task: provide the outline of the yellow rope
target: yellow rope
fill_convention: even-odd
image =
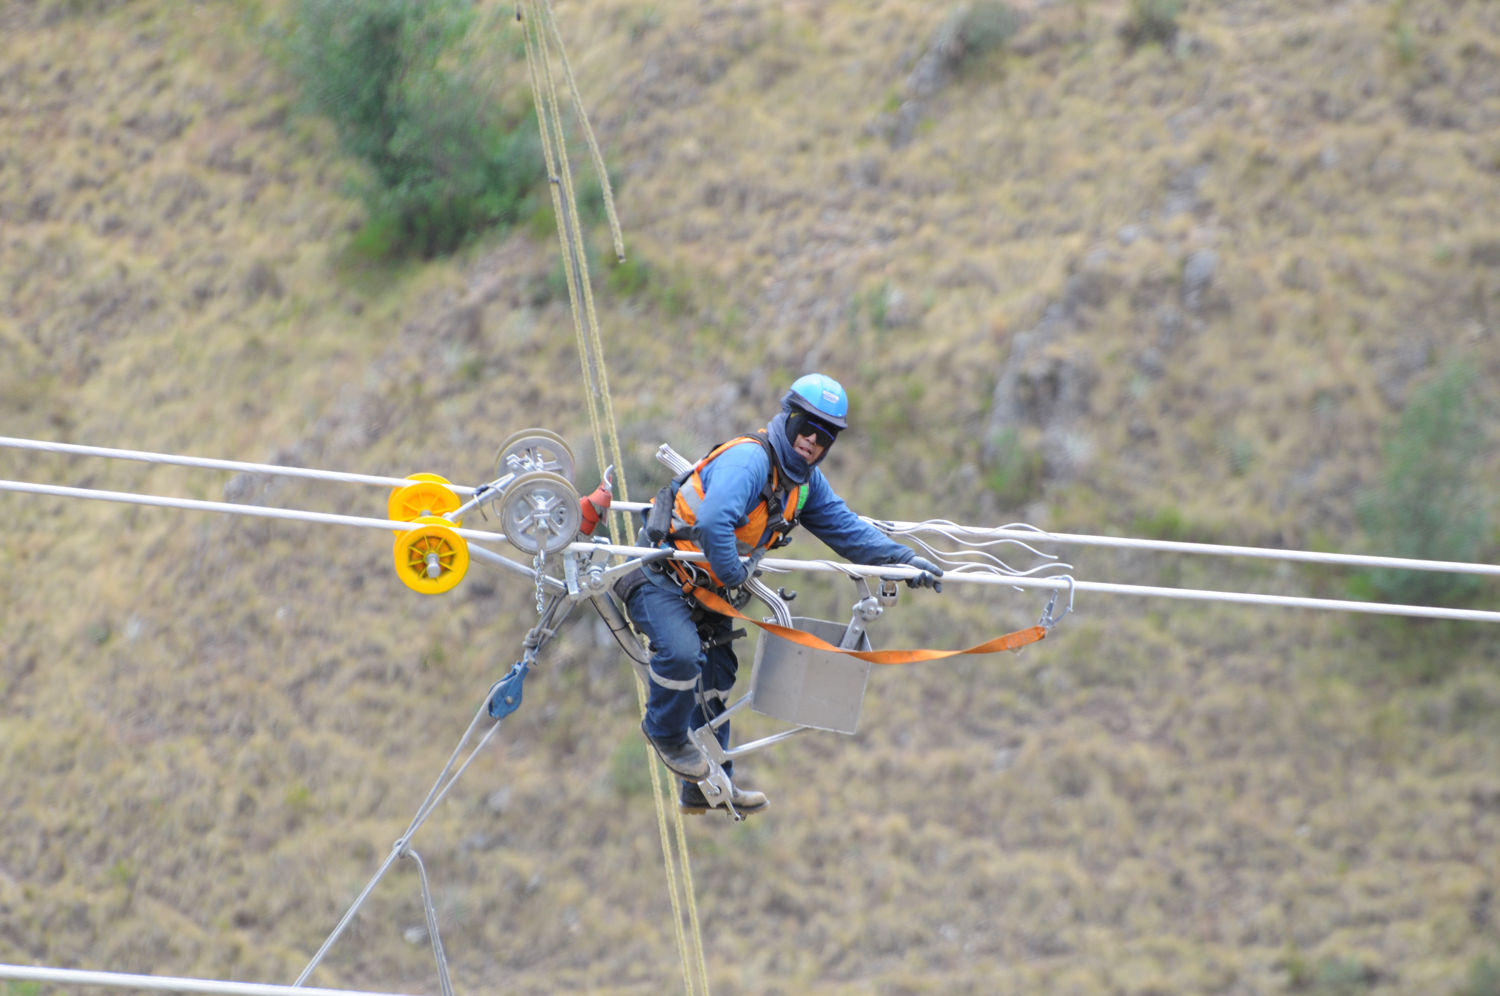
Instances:
[[[673,914],[673,922],[680,956],[685,992],[690,996],[694,993],[692,966],[684,930],[676,867],[673,860],[672,839],[668,831],[666,794],[659,765],[652,751],[647,750],[647,760],[656,812]],[[647,694],[644,681],[637,674],[636,681],[639,708],[644,718],[646,710]],[[665,781],[668,788],[672,782],[669,776]]]
[[[607,171],[580,97],[557,23],[547,0],[522,0],[518,10],[522,17],[528,66],[558,228],[576,338],[579,349],[598,464],[602,468],[606,464],[605,437],[616,469],[617,496],[628,501],[628,487],[609,388],[601,333],[591,287],[583,233],[548,48],[549,37],[555,47],[599,177],[617,256],[624,260],[623,241]],[[676,862],[667,825],[667,789],[673,780],[661,769],[655,758],[647,753],[686,996],[695,996],[694,961],[703,996],[709,995],[708,973],[682,815],[674,809]],[[618,510],[611,510],[611,525],[614,535],[626,540],[628,519]],[[692,948],[685,937],[681,895],[686,896]],[[638,701],[644,717],[646,706],[646,688],[637,680]]]
[[[625,256],[622,231],[615,208],[611,182],[590,121],[583,109],[583,104],[560,31],[550,5],[544,5],[549,28],[554,39],[574,107],[578,110],[579,120],[589,145],[595,168],[600,180],[604,204],[611,231],[614,248],[618,259],[623,263]]]
[[[565,136],[547,49],[541,32],[549,25],[562,62],[567,65],[561,36],[546,0],[539,3],[543,13],[543,24],[538,27],[542,64],[541,70],[548,85],[549,105],[558,148],[559,174],[569,208],[566,221],[571,231],[574,251],[572,262],[579,270],[578,289],[581,293],[593,352],[592,387],[602,413],[619,484],[621,500],[628,500],[628,489],[613,411],[600,329],[588,269],[583,231],[567,153]],[[585,111],[575,89],[573,95],[575,110],[590,137],[591,147],[595,147]],[[626,538],[623,513],[615,513],[610,522],[617,535]],[[607,174],[604,170],[602,156],[595,159],[603,190],[609,191]],[[581,338],[583,332],[578,320],[577,301],[573,300],[576,327]],[[612,193],[607,193],[606,207],[612,205]],[[623,241],[617,243],[617,251],[623,256]],[[604,466],[601,452],[600,467]],[[602,440],[597,447],[602,450]]]
[[[563,191],[559,184],[559,162],[553,146],[552,121],[555,116],[555,94],[548,79],[544,87],[545,38],[540,34],[533,40],[533,23],[539,19],[523,15],[523,36],[549,185],[557,224],[563,264],[568,285],[572,313],[582,369],[586,382],[588,407],[598,463],[601,468],[606,465],[588,348],[576,299],[572,246],[564,225]],[[529,3],[520,8],[528,16],[532,13]]]

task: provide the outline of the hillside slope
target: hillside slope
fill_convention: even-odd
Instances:
[[[856,418],[827,463],[834,484],[870,514],[1053,526],[1358,548],[1353,498],[1376,475],[1381,434],[1431,368],[1458,359],[1493,393],[1500,284],[1500,10],[1484,2],[1191,4],[1173,45],[1124,49],[1121,5],[1037,5],[1008,47],[955,70],[927,45],[951,9],[917,2],[645,5],[588,0],[556,8],[619,186],[628,245],[649,276],[601,300],[613,387],[637,499],[660,477],[649,455],[664,440],[689,453],[765,417],[792,377],[818,367],[850,387]],[[774,809],[752,823],[692,821],[695,868],[715,993],[1452,992],[1500,942],[1500,680],[1495,639],[1473,627],[1391,626],[1297,613],[1099,600],[1026,654],[877,673],[856,738],[810,737],[745,767]],[[300,115],[274,51],[289,11],[277,3],[7,2],[0,9],[0,434],[402,475],[422,469],[478,481],[509,431],[544,424],[589,448],[568,314],[546,289],[556,243],[517,231],[432,264],[361,268],[344,251],[363,214],[326,124]],[[477,569],[452,595],[423,600],[395,582],[382,535],[7,496],[0,562],[0,961],[290,982],[390,846],[529,624],[529,592]],[[420,837],[459,991],[650,993],[680,984],[630,675],[586,618],[560,637],[519,712]],[[0,477],[370,514],[384,492],[0,452]],[[314,981],[389,991],[436,991],[413,868],[394,872]],[[878,634],[884,646],[957,646],[1034,619],[1038,598],[909,592]],[[1085,554],[1078,577],[1342,595],[1341,575]],[[843,618],[850,591],[798,581],[809,614]],[[495,79],[514,79],[514,46],[495,16]],[[1497,479],[1492,424],[1477,473]]]

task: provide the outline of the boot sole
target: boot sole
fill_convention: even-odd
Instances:
[[[650,737],[642,728],[641,733],[648,746],[666,768],[673,774],[683,779],[691,781],[699,781],[707,777],[710,772],[706,764],[701,771],[686,771],[674,766],[662,754]]]
[[[727,807],[707,807],[688,806],[678,803],[678,812],[684,815],[701,816],[713,811],[720,811],[726,815],[730,814]],[[738,811],[745,816],[753,815],[767,810],[770,806],[769,801],[765,805],[752,809],[739,808]]]

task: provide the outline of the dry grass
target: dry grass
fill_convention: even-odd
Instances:
[[[646,6],[602,1],[558,6],[583,84],[619,174],[626,232],[658,288],[604,305],[617,408],[639,472],[663,438],[687,452],[751,423],[804,368],[826,368],[855,392],[857,425],[830,460],[833,480],[869,512],[1121,529],[1352,546],[1354,493],[1374,478],[1381,429],[1430,365],[1465,351],[1490,392],[1495,373],[1497,104],[1492,4],[1188,6],[1172,51],[1118,41],[1125,4],[1037,6],[1015,43],[919,96],[906,81],[948,9],[912,3]],[[747,767],[776,808],[755,823],[690,826],[716,993],[1451,992],[1499,943],[1500,701],[1493,639],[1475,630],[1089,600],[1055,638],[1023,655],[878,673],[858,737],[810,739]],[[432,266],[360,271],[339,261],[359,212],[326,128],[287,112],[293,98],[264,46],[277,4],[10,3],[0,9],[0,426],[4,433],[382,472],[481,477],[499,438],[527,423],[586,437],[566,313],[543,293],[553,246],[517,234]],[[291,979],[400,830],[526,626],[527,592],[478,571],[449,597],[422,601],[392,579],[383,537],[9,497],[0,559],[0,960],[282,981]],[[460,990],[660,992],[676,979],[653,813],[628,765],[636,755],[631,680],[586,620],[562,637],[503,736],[421,837]],[[318,981],[413,992],[435,987],[410,868],[385,884]],[[1034,617],[1033,597],[908,597],[880,634],[886,645],[955,644]],[[1337,576],[1098,555],[1080,559],[1080,577],[1339,594]],[[2,476],[216,498],[227,480],[213,474],[5,454]],[[1042,485],[1014,509],[988,491],[987,437],[1006,427],[1043,462]],[[380,492],[286,484],[243,496],[269,504],[374,512]],[[850,593],[799,581],[806,612],[842,617]],[[918,104],[908,144],[893,145],[904,103]],[[1492,428],[1482,473],[1495,480]]]

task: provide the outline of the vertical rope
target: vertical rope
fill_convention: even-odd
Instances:
[[[694,949],[704,996],[708,996],[709,990],[705,951],[696,903],[695,890],[689,859],[688,844],[681,811],[674,808],[673,813],[675,820],[676,838],[679,851]]]
[[[577,289],[582,298],[593,356],[593,387],[601,412],[610,446],[610,455],[616,468],[622,501],[628,499],[628,489],[613,411],[601,334],[588,269],[584,237],[566,144],[566,139],[550,62],[543,32],[550,23],[552,37],[560,54],[560,61],[566,61],[561,36],[546,0],[540,0],[544,22],[538,28],[542,64],[540,70],[548,87],[549,106],[558,149],[559,175],[569,207],[566,222],[572,234],[574,265],[579,274]],[[587,116],[581,102],[574,94],[575,112],[592,138],[592,129],[587,127]],[[624,516],[620,514],[611,518],[611,528],[620,527],[619,536],[624,540]],[[608,179],[600,156],[596,161],[602,183],[607,190]],[[575,325],[581,338],[583,334],[574,299]],[[603,449],[602,441],[595,435],[598,448]],[[605,466],[602,451],[599,467]],[[623,250],[622,241],[617,248]]]
[[[624,260],[623,239],[603,158],[582,102],[557,23],[547,0],[518,0],[517,16],[522,19],[528,67],[556,217],[573,321],[586,387],[587,401],[599,467],[606,466],[606,443],[616,469],[616,488],[619,499],[629,501],[628,486],[609,387],[602,338],[589,275],[586,250],[549,49],[549,39],[555,48],[569,88],[569,94],[584,131],[600,181],[617,257]],[[674,811],[676,858],[666,816],[671,779],[648,753],[653,793],[686,995],[709,994],[706,960],[690,865],[688,843],[680,812]],[[628,520],[621,510],[611,509],[611,530],[621,543],[628,540]],[[690,949],[684,926],[682,898],[685,894],[692,943]],[[638,700],[643,717],[646,709],[646,688],[637,680]],[[695,986],[694,961],[699,984]]]
[[[554,39],[574,107],[578,110],[579,120],[587,140],[595,168],[600,180],[606,214],[610,225],[613,244],[618,260],[623,262],[625,258],[623,237],[615,206],[611,182],[589,118],[583,110],[583,104],[557,22],[552,8],[548,4],[545,8],[549,28]]]
[[[586,381],[586,398],[599,468],[605,465],[597,398],[588,347],[577,302],[576,277],[572,248],[564,221],[565,211],[560,176],[558,150],[554,149],[552,119],[556,117],[555,93],[544,73],[548,68],[545,61],[545,41],[532,3],[522,0],[518,6],[518,14],[522,14],[523,34],[528,67],[553,206],[558,226],[559,243],[572,306],[570,310],[573,319],[583,375]]]
[[[689,950],[684,930],[677,872],[673,857],[672,840],[667,823],[667,804],[659,765],[652,751],[647,749],[647,762],[653,793],[664,862],[668,881],[676,937],[679,950],[686,996],[693,996],[694,988]],[[646,711],[646,690],[644,681],[637,674],[636,679],[639,706],[643,717]],[[670,777],[665,783],[670,787]]]

